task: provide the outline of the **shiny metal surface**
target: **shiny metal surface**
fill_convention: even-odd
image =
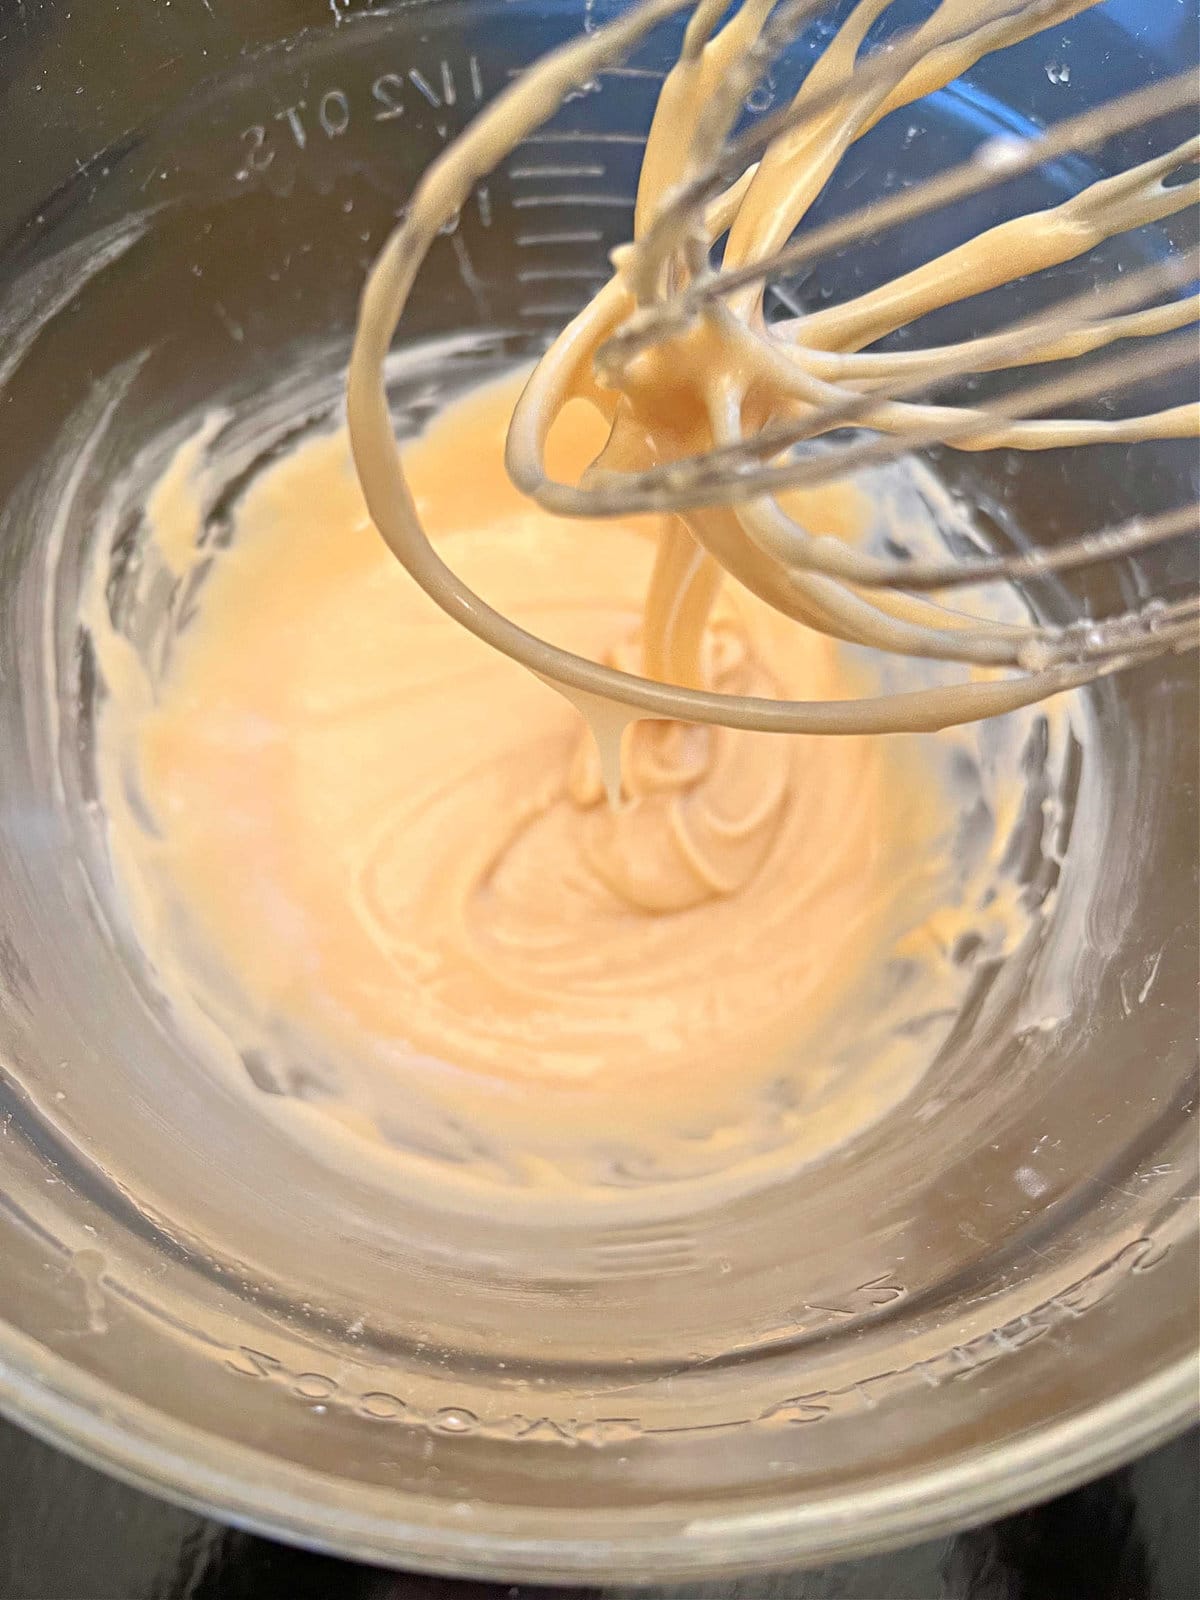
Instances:
[[[498,1576],[670,1578],[819,1560],[927,1537],[1070,1487],[1180,1429],[1197,1407],[1196,996],[1197,681],[1191,660],[1156,665],[1091,690],[1099,741],[1076,755],[1103,772],[1105,842],[1084,922],[1095,960],[1085,1004],[1055,1023],[1017,1006],[1038,966],[985,974],[954,1045],[895,1116],[786,1186],[637,1230],[521,1229],[501,1216],[469,1233],[432,1208],[328,1175],[198,1065],[131,942],[106,868],[89,755],[99,683],[75,611],[83,561],[97,538],[110,542],[112,605],[121,607],[138,550],[136,517],[105,523],[113,506],[136,507],[137,454],[199,404],[312,382],[331,404],[365,266],[430,153],[537,48],[595,18],[599,7],[435,3],[395,8],[207,0],[138,14],[0,0],[0,142],[20,152],[0,202],[0,380],[6,429],[0,486],[0,1406],[46,1437],[154,1492],[317,1547],[450,1572]],[[495,363],[534,348],[582,298],[626,228],[638,149],[667,42],[565,108],[551,144],[477,194],[417,289],[411,335],[487,329]],[[926,143],[975,137],[1012,113],[1050,117],[1138,80],[1188,43],[1186,8],[1158,5],[1089,16],[1028,47],[1004,77],[930,111]],[[1051,540],[1166,496],[1195,453],[1168,449],[973,465],[962,491]],[[125,620],[139,649],[160,648],[174,596]],[[528,242],[573,220],[590,237],[569,260]],[[1038,847],[1026,864],[1030,893],[1046,887],[1053,853]],[[400,418],[417,420],[429,399],[418,384],[396,392]],[[1071,782],[1051,798],[1071,823]],[[1138,585],[1132,567],[1095,584]],[[228,506],[207,507],[214,540]]]

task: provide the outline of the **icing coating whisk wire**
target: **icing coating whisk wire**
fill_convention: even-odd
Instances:
[[[1014,671],[1011,676],[840,704],[747,702],[599,667],[535,639],[485,607],[440,563],[416,523],[386,527],[384,497],[403,487],[398,464],[389,483],[363,471],[369,502],[394,551],[445,609],[490,642],[568,690],[606,695],[637,714],[808,732],[862,732],[937,727],[1011,709],[1125,666],[1200,643],[1200,587],[1143,598],[1126,612],[1069,626],[1000,623],[950,610],[929,596],[979,582],[1029,579],[1120,559],[1200,533],[1195,498],[1051,546],[932,560],[883,555],[808,531],[789,508],[788,495],[924,449],[1042,451],[1200,436],[1200,403],[1138,409],[1138,388],[1196,371],[1200,251],[1182,246],[971,336],[923,346],[893,336],[1019,280],[1040,281],[1115,238],[1200,204],[1200,137],[1169,143],[1169,127],[1197,109],[1194,73],[1155,82],[1023,138],[987,139],[968,159],[817,226],[806,219],[849,151],[885,117],[945,87],[985,57],[1086,9],[1093,0],[942,0],[922,24],[873,46],[868,36],[892,0],[862,0],[830,35],[790,103],[744,127],[745,98],[826,6],[821,0],[746,0],[729,15],[726,0],[643,0],[605,28],[538,61],[433,166],[369,286],[363,309],[377,312],[373,347],[361,331],[354,361],[366,378],[381,361],[420,260],[455,205],[580,82],[623,57],[667,15],[690,10],[678,62],[666,80],[646,145],[632,243],[614,254],[614,277],[558,338],[536,368],[512,419],[506,460],[515,483],[549,510],[572,517],[678,513],[703,560],[709,558],[780,610],[835,637],[899,654]],[[1055,206],[996,222],[944,253],[859,295],[769,323],[763,310],[766,289],[843,250],[869,244],[1046,166],[1134,134],[1156,153],[1089,183]],[[545,467],[545,441],[560,406],[582,391],[609,416],[610,444],[578,484],[554,481]],[[655,429],[665,373],[678,427]],[[368,408],[352,368],[351,421]]]

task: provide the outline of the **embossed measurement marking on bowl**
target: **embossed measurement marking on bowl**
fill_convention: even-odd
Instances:
[[[540,365],[508,431],[516,388],[489,389],[447,411],[405,455],[413,499],[398,468],[380,370],[412,260],[403,234],[368,290],[351,384],[351,438],[375,524],[450,618],[443,617],[374,539],[340,434],[307,443],[266,473],[242,504],[233,549],[217,558],[156,704],[142,702],[109,637],[100,654],[113,698],[103,721],[105,786],[117,859],[159,969],[283,1083],[291,1060],[308,1063],[307,1103],[271,1105],[309,1138],[346,1130],[374,1155],[476,1198],[497,1183],[596,1197],[694,1180],[712,1187],[758,1181],[831,1148],[902,1098],[950,1030],[970,983],[970,956],[1010,951],[1044,912],[1017,888],[1011,845],[1027,806],[1017,754],[1044,718],[1051,771],[1061,758],[1066,712],[1022,708],[1096,674],[1093,664],[1053,664],[1053,641],[1001,590],[981,622],[894,594],[868,601],[817,576],[779,570],[786,533],[762,505],[582,526],[526,501],[503,476],[505,438],[518,481],[549,499],[596,460],[625,474],[729,441],[773,417],[779,374],[757,332],[758,298],[636,356],[620,370],[624,400],[595,383],[593,365],[638,298],[619,274]],[[806,533],[839,539],[849,561],[888,534],[933,560],[965,515],[910,462],[776,503]],[[751,3],[706,44],[716,11],[702,6],[664,92],[644,162],[637,225],[648,228],[705,130],[699,113],[758,32],[767,8]],[[846,141],[883,111],[861,102],[773,160],[710,209],[708,229],[742,262],[784,241]],[[188,481],[217,422],[179,455],[149,510],[168,562],[196,542]],[[955,75],[988,46],[964,29],[962,3],[936,13],[922,68],[895,104]],[[808,319],[816,356],[853,351],[891,327],[881,294]],[[478,144],[494,159],[561,91],[533,74],[480,119]],[[432,233],[476,171],[470,146],[450,155],[413,204],[409,226]],[[1006,276],[1070,254],[1069,229],[1046,217],[1027,224],[1005,264]],[[805,92],[846,82],[870,8],[856,12]],[[496,659],[454,617],[560,686],[592,722],[597,745],[580,739],[573,712],[534,679]],[[965,723],[1003,709],[1017,713],[1000,733],[960,727],[937,740],[860,738]],[[944,262],[904,285],[904,321],[941,292]],[[958,260],[960,290],[988,286],[995,242]],[[596,661],[694,692],[688,701],[595,668]],[[1003,442],[1055,443],[1053,424],[1013,424]],[[1147,438],[1193,425],[1192,412],[1136,422]],[[866,659],[856,643],[911,651],[917,659]],[[971,665],[967,683],[949,681],[939,656]],[[449,569],[495,610],[467,607]],[[779,740],[768,729],[847,736]]]

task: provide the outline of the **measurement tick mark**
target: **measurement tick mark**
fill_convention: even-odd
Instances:
[[[532,302],[519,308],[519,316],[528,319],[547,317],[560,318],[572,318],[582,309],[583,302],[576,300],[568,302]]]
[[[516,234],[515,244],[520,248],[531,248],[578,244],[587,245],[603,242],[603,233],[596,228],[570,231]]]
[[[528,165],[509,168],[509,176],[513,179],[566,179],[599,178],[605,176],[605,167],[599,164],[546,164],[542,165]]]
[[[563,267],[561,268],[543,268],[523,269],[517,272],[518,282],[524,283],[564,281],[602,282],[604,275],[603,269],[595,267]]]
[[[611,66],[599,68],[599,75],[638,80],[660,82],[664,81],[666,74],[661,70],[624,66]]]
[[[614,208],[625,210],[632,209],[634,203],[631,198],[617,195],[569,194],[529,195],[515,196],[512,202],[514,209],[542,208],[555,206],[562,207]]]
[[[539,145],[561,143],[578,143],[634,146],[641,147],[645,142],[644,136],[632,133],[608,132],[593,132],[581,130],[543,131],[529,134],[520,145]]]

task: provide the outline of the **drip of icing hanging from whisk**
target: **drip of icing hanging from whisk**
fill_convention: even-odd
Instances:
[[[725,20],[725,3],[646,0],[612,24],[541,59],[484,111],[429,169],[367,283],[349,379],[349,418],[354,455],[372,517],[395,554],[444,611],[580,703],[613,702],[628,715],[774,731],[841,734],[930,730],[1002,713],[1200,640],[1200,600],[1194,592],[1146,599],[1131,611],[1062,628],[975,618],[928,595],[992,579],[1020,580],[1126,556],[1198,531],[1194,500],[1060,545],[1003,555],[916,561],[885,556],[812,534],[789,511],[788,494],[927,448],[1041,450],[1197,436],[1200,404],[1093,419],[1087,410],[1195,363],[1197,253],[1183,250],[969,339],[917,349],[874,348],[927,314],[1079,258],[1107,239],[1196,205],[1200,138],[1176,144],[1048,209],[1004,221],[869,292],[769,325],[762,309],[766,284],[883,230],[918,227],[921,217],[1124,132],[1159,129],[1197,98],[1191,75],[1150,86],[1058,124],[1030,141],[987,141],[970,160],[848,216],[805,230],[805,217],[848,150],[887,115],[945,86],[986,56],[1087,8],[1087,0],[942,0],[923,24],[872,49],[864,43],[891,0],[862,0],[835,32],[789,105],[736,132],[746,95],[823,6],[816,0],[746,0]],[[516,485],[550,510],[580,518],[649,511],[670,512],[647,602],[641,675],[556,649],[487,606],[447,568],[424,535],[395,449],[382,372],[389,345],[424,254],[477,182],[555,111],[571,89],[622,57],[661,20],[691,8],[679,58],[664,82],[644,153],[632,243],[614,254],[614,275],[539,361],[511,421],[507,463]],[[962,682],[854,700],[796,702],[717,693],[706,685],[701,652],[705,620],[723,572],[800,624],[882,652],[960,663],[971,669]],[[609,443],[578,484],[554,482],[544,465],[547,436],[562,406],[582,395],[609,420]],[[961,400],[964,379],[1020,373],[996,398]]]

